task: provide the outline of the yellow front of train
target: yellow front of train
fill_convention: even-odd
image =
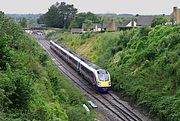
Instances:
[[[106,92],[110,89],[111,85],[111,81],[109,72],[108,72],[105,70],[100,69],[98,70],[97,71],[96,78],[98,91],[101,92]]]

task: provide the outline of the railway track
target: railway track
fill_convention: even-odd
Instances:
[[[112,114],[115,116],[112,120],[123,121],[147,121],[148,119],[143,116],[135,111],[129,106],[128,106],[122,102],[119,101],[118,97],[117,97],[111,92],[106,93],[102,94],[98,93],[97,92],[94,87],[90,86],[90,84],[81,77],[78,76],[77,71],[76,73],[73,69],[69,69],[72,67],[67,67],[67,64],[53,52],[50,48],[49,42],[43,39],[44,38],[39,38],[35,37],[37,38],[40,45],[46,50],[53,60],[58,69],[71,80],[75,83],[75,85],[85,92],[86,94],[87,95],[94,99],[98,102]]]

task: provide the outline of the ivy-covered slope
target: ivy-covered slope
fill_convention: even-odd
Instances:
[[[180,118],[180,27],[178,26],[173,27],[169,26],[158,26],[154,28],[146,27],[124,31],[117,32],[95,33],[87,33],[79,35],[66,34],[54,33],[48,34],[52,38],[57,39],[62,42],[67,46],[91,61],[106,69],[110,72],[112,80],[113,85],[113,89],[122,92],[127,95],[131,96],[137,104],[144,108],[148,110],[151,115],[155,115],[159,117],[163,121],[178,121]]]
[[[73,121],[77,120],[84,121],[89,121],[93,120],[94,113],[86,114],[85,110],[82,106],[83,103],[87,104],[86,100],[74,86],[61,74],[59,72],[49,59],[45,51],[41,49],[41,48],[33,38],[25,33],[17,23],[7,17],[1,12],[0,15],[0,121],[13,121],[11,120],[19,121],[40,121],[65,121],[69,120]]]

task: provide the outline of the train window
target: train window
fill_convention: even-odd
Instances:
[[[62,55],[66,56],[66,54],[63,50],[62,53]]]
[[[85,75],[85,77],[86,75],[88,79],[93,83],[94,79],[94,75],[92,71],[82,65],[81,64],[81,69]]]
[[[100,70],[98,72],[97,70],[99,80],[102,81],[108,81],[109,80],[109,76],[107,72],[108,71]]]
[[[74,66],[77,65],[77,62],[74,58],[70,57],[69,58],[70,63],[74,65]]]

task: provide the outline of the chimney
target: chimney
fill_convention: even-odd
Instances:
[[[177,11],[177,7],[173,7],[173,11],[176,12]]]
[[[178,11],[177,7],[173,7],[173,18],[175,25],[177,22],[177,11],[178,13],[177,9]]]
[[[177,9],[178,11],[177,7],[173,7],[173,11],[175,19],[177,16]]]
[[[131,25],[133,28],[134,26],[134,18],[132,16]]]

